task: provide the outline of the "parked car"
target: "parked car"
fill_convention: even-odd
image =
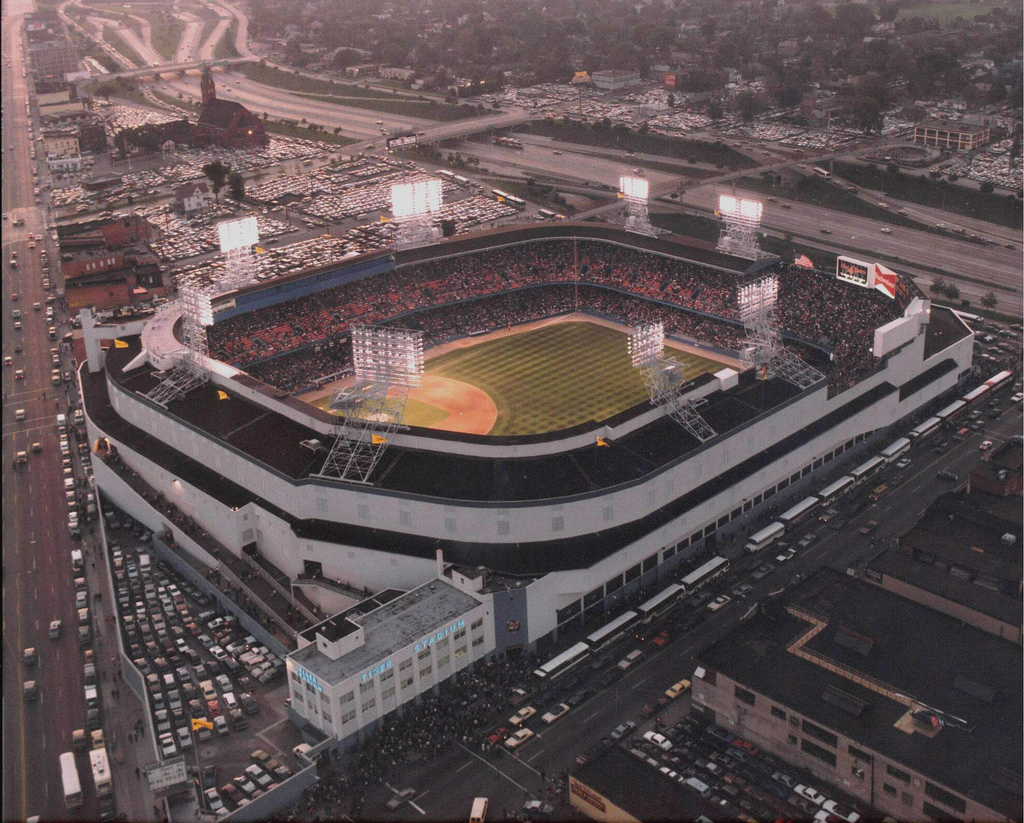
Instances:
[[[505,742],[506,747],[513,750],[525,743],[534,736],[534,732],[526,728],[521,728],[507,739]]]
[[[512,716],[508,721],[510,725],[517,727],[536,714],[536,709],[530,705],[521,709]]]
[[[611,739],[614,741],[618,741],[630,734],[636,729],[636,723],[633,721],[628,721],[616,727],[611,734]]]

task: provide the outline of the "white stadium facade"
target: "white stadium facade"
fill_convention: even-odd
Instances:
[[[372,593],[419,590],[438,578],[470,596],[466,602],[435,607],[444,623],[486,615],[485,642],[462,665],[491,652],[541,648],[640,590],[654,591],[678,577],[679,569],[751,524],[767,506],[793,498],[836,458],[846,460],[877,445],[899,423],[961,385],[971,372],[972,334],[950,310],[935,308],[903,277],[887,291],[847,276],[841,287],[854,312],[862,301],[888,301],[888,320],[855,342],[865,367],[839,385],[827,377],[835,359],[828,342],[842,335],[846,317],[825,318],[836,330],[800,348],[827,376],[803,390],[779,378],[760,380],[754,370],[699,378],[692,390],[706,401],[700,412],[717,434],[703,443],[649,402],[604,421],[542,436],[492,437],[409,428],[396,432],[369,483],[338,482],[318,476],[324,459],[302,442],[333,442],[335,418],[211,356],[208,383],[162,406],[145,397],[181,353],[174,312],[111,326],[83,313],[87,361],[80,370],[89,442],[112,447],[134,475],[234,554],[257,553],[296,583],[330,615],[340,610],[337,594],[308,581],[317,574]],[[356,283],[361,294],[415,266],[457,261],[461,270],[492,250],[585,244],[593,255],[619,249],[737,282],[784,268],[778,260],[751,262],[720,254],[704,243],[643,237],[598,224],[562,223],[479,232],[410,251],[359,255],[322,269],[259,283],[213,298],[213,326],[269,310],[279,313],[311,293]],[[157,533],[173,528],[165,514],[128,482],[122,468],[97,458],[94,477],[104,496]],[[612,292],[632,301],[652,299],[606,282],[587,286],[601,298],[604,315]],[[333,628],[308,634],[353,651],[337,620]],[[837,278],[808,272],[806,289]],[[387,672],[363,654],[359,665]],[[610,445],[592,456],[598,435]],[[323,729],[343,738],[335,719]],[[677,305],[664,310],[695,313],[693,306]],[[588,276],[577,270],[571,275],[578,287]],[[339,683],[354,672],[336,671]]]

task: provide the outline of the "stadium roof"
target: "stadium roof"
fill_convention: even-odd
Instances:
[[[107,351],[106,371],[81,373],[89,416],[109,435],[232,508],[255,502],[286,521],[299,536],[431,559],[440,547],[451,562],[528,575],[589,566],[668,522],[899,389],[885,382],[784,440],[754,454],[640,520],[580,537],[507,545],[496,555],[489,544],[467,540],[430,538],[354,524],[298,519],[123,419],[111,406],[107,382],[108,374],[131,392],[149,390],[157,382],[148,366],[123,374],[122,369],[141,350],[139,337],[129,337],[127,348]],[[550,457],[515,459],[484,459],[391,446],[378,468],[377,483],[364,489],[369,496],[381,493],[455,500],[464,505],[484,504],[531,505],[537,501],[603,493],[615,485],[636,482],[701,448],[694,438],[669,419],[662,418],[602,449],[592,447]],[[234,395],[229,403],[216,400],[216,386],[208,385],[191,391],[185,399],[170,403],[166,413],[297,483],[330,483],[309,477],[324,459],[298,444],[323,435]],[[780,380],[757,383],[747,376],[738,387],[708,405],[720,432],[734,431],[760,414],[776,413],[793,399],[797,390]]]
[[[834,731],[1012,818],[1021,817],[1022,734],[1022,650],[1019,646],[830,568],[824,568],[796,588],[779,607],[742,625],[698,656],[699,663]],[[967,723],[964,729],[950,723],[935,735],[908,733],[895,724],[907,716],[907,705],[861,683],[882,683],[890,690]],[[809,622],[785,610],[791,605],[824,621],[827,627],[803,645],[803,650],[822,659],[822,665],[788,651],[790,644],[809,629]],[[865,679],[859,682],[841,673],[843,669]],[[870,643],[850,643],[844,638],[862,638]],[[835,694],[848,697],[846,704],[834,698]]]

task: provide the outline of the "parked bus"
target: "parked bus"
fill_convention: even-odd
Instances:
[[[71,751],[60,755],[60,766],[65,800],[65,804],[68,809],[75,808],[82,805],[83,799],[80,781],[74,755]]]
[[[964,402],[969,406],[973,406],[984,399],[991,390],[989,386],[983,384],[965,395],[963,398]]]
[[[491,190],[491,195],[500,202],[506,202],[511,195],[510,195],[502,190],[496,188]]]
[[[472,183],[469,179],[463,176],[459,175],[454,175],[453,180],[456,184],[462,187],[467,187]]]
[[[779,518],[779,522],[788,530],[803,521],[816,511],[821,504],[820,500],[814,496],[809,496],[782,514]]]
[[[439,169],[437,172],[438,176],[442,177],[442,178],[451,182],[455,180],[455,174],[449,170],[443,169]]]
[[[507,204],[520,211],[525,210],[527,204],[526,204],[525,200],[515,196],[509,195],[506,198],[506,204]]]
[[[817,175],[825,179],[829,179],[832,177],[831,173],[827,170],[823,168],[819,167],[814,167],[813,172]]]
[[[942,421],[939,417],[935,416],[927,419],[908,433],[912,442],[921,442],[939,431]]]
[[[564,674],[586,659],[590,653],[590,647],[584,642],[580,641],[533,672],[534,676],[546,680],[553,680]]]
[[[1013,376],[1012,372],[1008,371],[1002,371],[986,381],[985,385],[987,385],[993,393],[1008,385],[1012,382]]]
[[[851,471],[850,475],[854,480],[856,485],[860,485],[883,469],[887,465],[885,459],[877,455]]]
[[[639,618],[637,612],[631,610],[624,613],[586,637],[586,644],[594,654],[623,635],[625,631],[637,622]]]
[[[769,545],[785,533],[785,526],[779,522],[774,522],[769,526],[753,534],[745,547],[746,551],[753,553],[762,549]]]
[[[845,475],[817,493],[817,495],[822,505],[827,507],[854,488],[856,484],[855,479],[849,475]]]
[[[89,756],[97,797],[102,798],[113,793],[112,778],[106,748],[104,747],[90,751]]]
[[[538,216],[543,219],[547,220],[551,220],[557,217],[556,213],[550,210],[542,208],[538,210]]]
[[[638,607],[638,612],[642,623],[647,624],[657,617],[673,608],[684,593],[682,587],[677,584],[671,584],[658,594],[648,600]]]
[[[683,578],[680,583],[686,595],[691,595],[702,588],[728,572],[729,568],[729,561],[725,558],[716,556]]]
[[[959,418],[966,410],[968,403],[964,400],[957,400],[952,403],[935,414],[943,423],[950,424]]]
[[[888,465],[896,460],[910,449],[911,441],[906,438],[899,438],[880,452],[879,456],[883,458]]]

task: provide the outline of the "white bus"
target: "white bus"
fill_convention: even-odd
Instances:
[[[965,395],[963,398],[964,402],[969,406],[975,405],[986,397],[991,390],[989,386],[983,384]]]
[[[817,493],[817,495],[823,506],[829,506],[853,488],[856,484],[854,479],[851,475],[846,475],[837,480]]]
[[[891,464],[910,449],[911,441],[907,438],[899,438],[880,452],[879,456],[883,458],[887,464]]]
[[[1010,383],[1014,377],[1011,371],[1002,371],[997,374],[985,382],[985,385],[989,386],[990,390],[994,393]]]
[[[677,584],[671,584],[638,607],[638,612],[642,623],[647,624],[657,617],[674,607],[684,592],[681,586]]]
[[[725,575],[729,569],[729,561],[725,558],[716,556],[683,578],[680,583],[687,595],[691,595],[719,577]]]
[[[877,456],[867,461],[851,471],[850,475],[858,486],[872,477],[886,467],[886,461],[883,457]]]
[[[803,499],[802,501],[785,512],[779,517],[779,521],[787,530],[803,521],[819,508],[820,504],[820,500],[814,496]]]
[[[104,747],[90,751],[89,756],[97,798],[102,798],[113,793],[112,778],[106,749]]]
[[[555,679],[585,660],[590,655],[590,647],[584,642],[579,642],[534,671],[534,675],[540,679],[549,680]]]
[[[966,409],[968,404],[965,400],[957,400],[952,403],[935,414],[943,423],[951,423],[957,419]]]
[[[941,426],[942,420],[936,416],[927,419],[908,433],[912,442],[916,442],[923,441],[937,432]]]
[[[817,175],[821,177],[826,179],[830,179],[832,175],[829,171],[823,168],[819,167],[814,167],[813,172]]]
[[[588,635],[585,642],[591,651],[595,653],[619,638],[634,624],[640,619],[638,613],[631,610],[625,612],[607,624]]]
[[[74,755],[69,751],[60,755],[60,764],[63,788],[65,799],[65,804],[68,810],[82,805],[83,799],[80,781]]]
[[[758,551],[771,544],[785,533],[786,528],[781,522],[775,522],[752,535],[745,547],[746,551],[752,553]]]

